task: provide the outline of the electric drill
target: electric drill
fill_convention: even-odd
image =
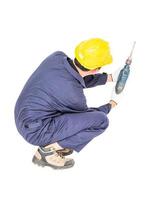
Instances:
[[[133,45],[130,55],[126,61],[125,65],[121,71],[120,71],[117,81],[115,88],[115,90],[116,94],[120,94],[123,90],[125,86],[125,85],[130,73],[130,67],[132,60],[132,56],[133,52],[136,42],[134,42]]]

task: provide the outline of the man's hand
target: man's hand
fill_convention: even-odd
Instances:
[[[110,100],[109,103],[110,103],[112,108],[114,108],[117,104],[114,100]]]
[[[121,68],[118,68],[117,70],[112,73],[112,76],[113,82],[117,82],[118,77],[121,70]]]
[[[112,74],[108,74],[107,82],[113,82]]]
[[[119,68],[111,74],[108,74],[107,82],[116,82],[118,78],[119,74],[121,70],[121,68]]]

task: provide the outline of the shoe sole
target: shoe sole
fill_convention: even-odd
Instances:
[[[43,161],[42,159],[40,160],[38,159],[34,156],[32,160],[33,163],[39,166],[43,167],[47,166],[52,168],[56,170],[59,169],[66,169],[70,168],[74,166],[75,162],[73,160],[70,164],[63,166],[56,166],[52,165],[47,162]]]

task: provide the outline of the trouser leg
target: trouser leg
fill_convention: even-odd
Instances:
[[[107,115],[100,111],[91,111],[93,112],[77,113],[68,113],[55,118],[56,133],[54,134],[54,138],[52,138],[52,142],[54,141],[60,143],[58,144],[64,148],[69,148],[73,149],[78,152],[95,137],[103,133],[108,126],[109,122],[107,116]]]

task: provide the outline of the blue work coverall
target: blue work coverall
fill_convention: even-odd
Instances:
[[[41,146],[45,146],[57,142],[64,148],[68,148],[73,149],[78,152],[95,137],[103,133],[108,126],[109,122],[107,115],[111,109],[111,104],[106,104],[96,108],[87,108],[86,99],[82,89],[105,84],[107,81],[107,73],[99,73],[94,75],[90,75],[83,78],[75,69],[71,63],[71,59],[67,55],[60,51],[57,51],[46,58],[34,72],[27,81],[15,105],[15,120],[18,132],[23,136],[26,141],[34,145]]]

